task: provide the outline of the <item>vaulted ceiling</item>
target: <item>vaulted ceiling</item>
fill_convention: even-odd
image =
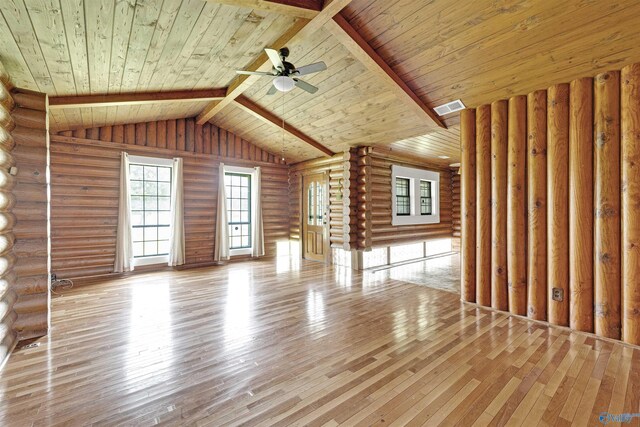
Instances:
[[[269,80],[258,79],[243,87],[241,96],[207,119],[275,153],[284,146],[289,163],[324,155],[296,133],[284,133],[273,122],[284,119],[288,127],[335,153],[359,144],[377,145],[391,151],[444,163],[458,161],[458,134],[456,114],[443,119],[445,130],[420,111],[460,98],[471,107],[640,60],[636,28],[640,18],[640,3],[635,0],[600,1],[488,0],[453,2],[446,0],[336,0],[327,4],[347,5],[336,18],[287,39],[291,62],[300,65],[323,60],[330,69],[304,78],[321,89],[315,96],[297,89],[284,95],[267,96]],[[237,82],[235,71],[253,65],[266,47],[271,47],[284,35],[320,15],[321,2],[315,0],[277,1],[256,0],[3,0],[0,4],[0,58],[18,86],[44,92],[52,97],[227,88]],[[60,130],[163,119],[198,116],[219,101],[195,99],[182,102],[123,104],[51,109],[51,129]],[[266,120],[255,111],[263,111],[273,119]],[[280,3],[292,3],[302,7],[287,7]],[[416,97],[414,106],[408,93]]]

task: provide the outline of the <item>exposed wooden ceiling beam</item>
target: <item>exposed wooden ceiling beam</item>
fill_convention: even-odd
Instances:
[[[269,111],[255,103],[246,97],[241,95],[234,100],[234,104],[241,109],[262,121],[278,128],[282,130],[283,124],[282,118],[280,118]],[[328,156],[333,156],[335,153],[328,148],[316,141],[312,138],[295,128],[285,122],[284,125],[284,129],[287,134],[315,148]]]
[[[169,102],[187,102],[210,101],[224,98],[226,94],[226,88],[220,88],[220,89],[185,91],[158,92],[142,93],[134,93],[99,95],[65,96],[49,97],[49,109],[56,109],[75,108],[84,107],[104,107],[126,105],[155,104]]]
[[[446,126],[440,119],[433,110],[426,105],[408,86],[386,62],[350,24],[339,12],[333,17],[332,21],[327,24],[325,28],[347,48],[355,58],[361,62],[367,69],[380,77],[395,93],[398,98],[406,103],[419,117],[423,117],[428,119],[430,123],[446,130]]]
[[[279,14],[311,19],[315,17],[323,7],[317,0],[206,0],[210,2],[225,4],[252,9],[262,10]]]
[[[350,0],[327,0],[323,10],[310,20],[300,18],[277,40],[268,47],[275,49],[279,49],[285,46],[293,40],[315,32],[322,27],[328,22],[347,5],[352,1]],[[222,100],[210,103],[197,117],[197,123],[201,125],[210,120],[224,108],[229,105],[239,96],[261,78],[260,76],[244,75],[238,75],[227,90],[226,95]],[[271,64],[266,54],[263,52],[244,70],[253,71],[267,71],[271,69]]]

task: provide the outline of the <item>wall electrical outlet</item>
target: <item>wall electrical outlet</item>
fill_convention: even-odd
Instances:
[[[552,288],[552,299],[555,301],[563,301],[564,297],[564,290],[560,288]]]

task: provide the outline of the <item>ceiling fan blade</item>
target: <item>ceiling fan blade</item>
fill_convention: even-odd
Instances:
[[[275,68],[281,71],[285,68],[281,58],[280,57],[279,52],[273,49],[265,48],[265,51],[270,60]]]
[[[298,79],[294,79],[295,83],[296,86],[312,94],[315,94],[318,90],[318,88],[310,84]]]
[[[318,62],[313,64],[307,65],[300,67],[295,70],[296,75],[302,76],[326,70],[327,68],[326,64],[323,62]]]
[[[269,89],[266,95],[274,95],[277,91],[276,87],[272,84]]]
[[[273,77],[275,76],[271,73],[267,72],[257,72],[240,70],[236,70],[237,75],[238,74],[245,75],[251,75],[266,76]]]

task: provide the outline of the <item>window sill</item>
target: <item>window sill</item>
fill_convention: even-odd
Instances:
[[[244,255],[251,255],[252,253],[252,248],[243,248],[241,249],[230,249],[229,251],[229,255],[230,257]]]
[[[169,260],[168,254],[163,256],[154,256],[138,258],[134,258],[133,263],[132,263],[134,267],[141,266],[153,265],[158,264],[168,264]]]

